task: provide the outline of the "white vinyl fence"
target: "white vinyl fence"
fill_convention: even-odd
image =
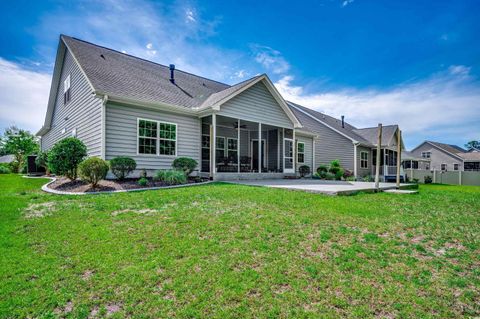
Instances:
[[[426,176],[430,176],[433,183],[447,184],[460,185],[467,185],[480,186],[480,171],[437,171],[410,169],[405,169],[405,173],[409,180],[418,179],[420,183],[424,183]]]

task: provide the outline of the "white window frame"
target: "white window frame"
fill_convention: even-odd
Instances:
[[[305,162],[305,143],[303,142],[297,142],[297,150],[296,155],[297,163],[300,164],[304,164]],[[298,155],[301,154],[303,155],[303,161],[300,162],[298,159]],[[301,143],[303,146],[303,152],[300,152],[298,148]]]
[[[369,160],[368,158],[368,154],[370,154],[366,151],[361,151],[360,154],[360,168],[363,169],[368,169]],[[364,160],[362,157],[363,154],[366,154],[366,158]],[[365,162],[366,163],[365,167],[361,164]]]
[[[227,141],[226,137],[222,136],[218,136],[217,134],[215,142],[215,152],[219,150],[223,150],[223,154],[225,158],[225,156],[227,147],[226,143]],[[218,148],[217,143],[217,139],[221,139],[220,138],[224,140],[224,147],[222,148]]]
[[[137,131],[136,152],[137,156],[153,156],[172,157],[176,157],[178,153],[178,127],[177,123],[156,120],[144,118],[137,118]],[[151,138],[156,140],[156,154],[149,154],[139,153],[139,138],[149,138],[151,137],[139,137],[139,123],[141,120],[153,122],[157,122],[157,133],[155,138]],[[174,125],[175,127],[175,139],[160,138],[160,125],[161,123],[165,124]],[[173,155],[160,154],[160,140],[175,141],[175,154]]]
[[[238,142],[238,138],[231,137],[227,137],[226,140],[226,157],[230,156],[229,155],[229,151],[233,151],[237,152],[237,158],[238,156],[238,149],[239,147]],[[233,140],[237,141],[237,149],[229,149],[229,145],[228,141],[231,140]]]

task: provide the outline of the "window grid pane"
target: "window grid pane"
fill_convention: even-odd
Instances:
[[[156,139],[148,138],[139,138],[139,148],[138,150],[139,154],[156,154]]]

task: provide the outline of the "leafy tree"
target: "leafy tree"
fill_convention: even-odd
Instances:
[[[71,180],[75,180],[77,177],[77,168],[87,155],[87,149],[83,142],[74,137],[68,137],[56,143],[49,152],[48,157],[49,168],[56,174],[65,176]]]
[[[476,141],[477,140],[473,140],[471,141],[470,141],[464,145],[469,151],[475,149],[480,150],[480,140]]]
[[[25,165],[27,156],[35,153],[39,151],[39,146],[37,138],[27,130],[20,129],[15,126],[11,126],[5,130],[5,132],[1,140],[1,149],[4,154],[12,154],[14,157],[16,162],[16,166],[19,172]]]

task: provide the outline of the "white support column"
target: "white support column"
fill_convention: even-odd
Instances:
[[[237,127],[238,125],[237,132],[237,173],[240,173],[240,142],[241,134],[240,127],[241,129],[240,119],[238,119]]]
[[[285,136],[285,130],[286,129],[282,128],[282,134],[281,145],[282,153],[281,151],[282,163],[282,173],[284,173],[285,167],[285,148],[284,150],[285,144],[285,140],[284,142]]]
[[[315,171],[316,173],[315,160],[315,137],[313,137],[312,140],[312,163],[311,174],[313,175]]]
[[[462,185],[462,172],[459,168],[459,172],[458,170],[459,174],[459,185]]]
[[[281,141],[280,136],[280,132],[278,128],[277,129],[277,169],[279,172],[280,168],[280,159],[281,149],[280,145]]]
[[[261,141],[262,133],[262,125],[259,121],[258,128],[259,132],[258,133],[258,172],[261,173],[262,171],[261,167],[262,161],[262,145]]]
[[[295,137],[295,129],[292,129],[293,133],[292,132],[293,136],[293,170],[295,175],[296,173],[296,168],[297,160],[296,153],[297,149],[297,145]]]
[[[213,133],[212,140],[212,177],[215,178],[216,168],[216,125],[217,127],[216,120],[216,115],[214,112],[212,115],[212,129]]]
[[[358,171],[357,167],[358,159],[357,149],[357,145],[358,144],[354,143],[354,175],[356,179],[357,177],[357,171]]]

